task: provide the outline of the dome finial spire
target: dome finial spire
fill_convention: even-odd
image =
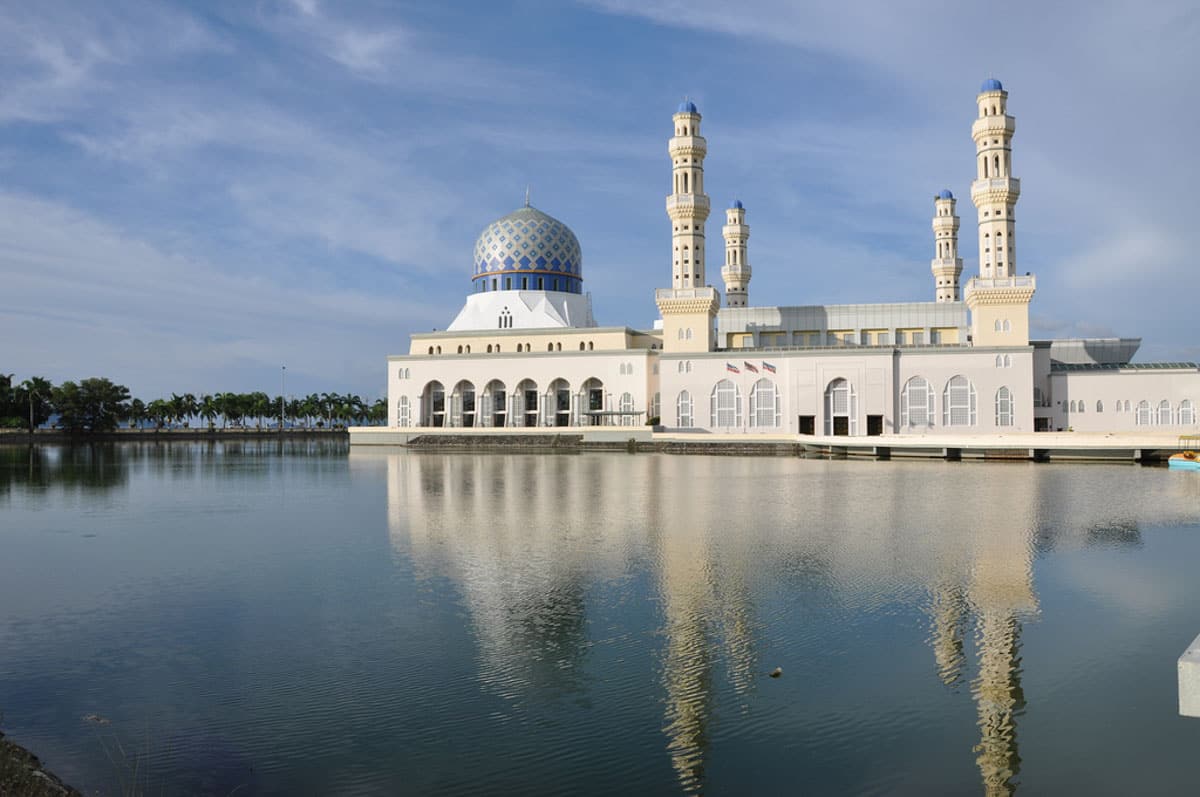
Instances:
[[[530,186],[527,184],[525,192],[525,196],[524,207],[531,207],[530,200]]]

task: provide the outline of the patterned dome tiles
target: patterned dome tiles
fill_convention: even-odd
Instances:
[[[474,278],[487,274],[528,272],[535,271],[571,275],[577,279],[581,277],[582,255],[578,240],[565,224],[532,207],[523,207],[492,223],[479,235],[474,250]]]

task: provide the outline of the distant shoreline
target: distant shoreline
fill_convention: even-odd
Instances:
[[[24,445],[40,443],[136,442],[211,441],[285,439],[348,439],[348,431],[344,427],[333,429],[286,429],[281,432],[277,429],[232,428],[224,429],[120,429],[109,432],[87,433],[73,433],[63,430],[37,430],[32,434],[24,430],[0,430],[0,445]]]

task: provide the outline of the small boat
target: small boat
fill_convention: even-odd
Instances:
[[[1171,456],[1168,461],[1168,465],[1170,469],[1200,471],[1200,455],[1193,451],[1186,451]]]

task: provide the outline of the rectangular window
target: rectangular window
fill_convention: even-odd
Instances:
[[[537,281],[537,290],[544,290],[544,278],[538,276]]]
[[[930,332],[930,344],[938,344],[942,343],[942,334],[941,330],[937,329],[931,329]]]
[[[528,288],[528,277],[522,277],[522,290],[527,290]]]
[[[924,331],[914,331],[912,334],[912,341],[913,345],[924,345]]]
[[[492,281],[492,289],[493,291],[498,290],[498,278],[493,278]]]
[[[907,341],[906,334],[905,330],[896,330],[896,345],[905,345]]]
[[[512,277],[505,277],[505,290],[511,290],[512,286]]]

